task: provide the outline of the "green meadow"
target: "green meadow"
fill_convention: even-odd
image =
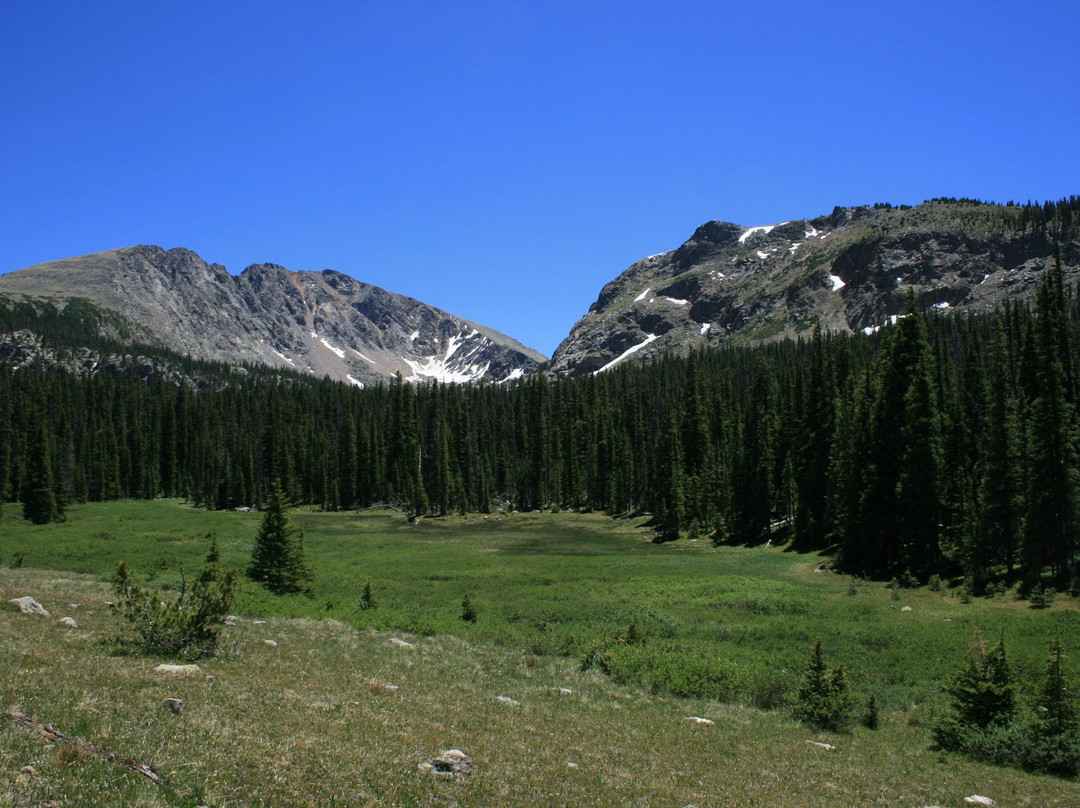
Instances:
[[[9,504],[0,518],[0,596],[33,595],[53,613],[49,620],[8,610],[0,624],[0,708],[37,717],[110,752],[150,764],[168,783],[156,787],[125,767],[63,744],[51,744],[0,716],[0,805],[650,805],[961,805],[968,794],[986,794],[1002,805],[1079,805],[1080,784],[976,763],[931,750],[929,725],[944,703],[940,688],[979,632],[992,641],[1003,635],[1022,695],[1038,682],[1052,635],[1063,638],[1073,682],[1080,685],[1080,611],[1075,600],[1060,594],[1049,609],[1035,610],[1009,593],[969,600],[955,587],[900,589],[818,570],[828,558],[774,547],[715,547],[705,540],[653,544],[641,521],[593,514],[510,513],[409,521],[389,509],[358,513],[292,512],[316,571],[315,596],[274,597],[248,581],[234,607],[238,625],[225,629],[221,651],[196,678],[168,679],[150,671],[161,661],[123,653],[112,639],[125,630],[106,580],[121,558],[148,584],[171,592],[202,563],[216,534],[226,566],[246,568],[261,515],[251,512],[207,512],[172,499],[72,506],[64,523],[33,527]],[[844,665],[859,704],[873,693],[881,707],[882,727],[825,735],[793,721],[789,708],[813,644],[820,638],[829,665]],[[415,765],[455,746],[475,759],[470,777],[444,778],[417,773]],[[177,717],[158,705],[168,695],[186,699],[186,711]],[[460,619],[466,594],[478,611],[475,623]],[[364,608],[361,591],[369,582],[378,608]],[[80,626],[64,630],[55,620],[70,613]]]

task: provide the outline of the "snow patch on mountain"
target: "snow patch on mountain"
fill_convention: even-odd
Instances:
[[[330,343],[324,338],[320,338],[320,341],[323,345],[334,353],[338,355],[339,358],[344,359],[345,355],[344,349],[340,349],[334,346]]]
[[[290,364],[296,366],[293,360],[271,347],[270,350],[277,356],[284,361]]]
[[[778,224],[751,227],[744,231],[738,239],[739,243],[745,243],[746,239],[756,232],[761,232],[768,234],[777,227],[788,224],[790,222],[782,222]]]
[[[637,352],[652,342],[659,338],[657,334],[647,334],[644,342],[633,346],[625,351],[619,356],[594,372],[594,375],[601,373],[613,367],[623,360]]]

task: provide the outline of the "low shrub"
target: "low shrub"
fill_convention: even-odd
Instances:
[[[217,649],[224,618],[228,613],[240,585],[240,575],[234,571],[227,571],[213,561],[204,565],[190,583],[181,569],[182,585],[176,598],[165,597],[159,589],[143,589],[136,583],[126,562],[120,561],[112,581],[114,589],[120,601],[120,611],[137,635],[137,647],[144,653],[162,654],[193,659],[214,654]]]

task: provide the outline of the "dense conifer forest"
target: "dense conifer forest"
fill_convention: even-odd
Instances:
[[[203,383],[178,383],[168,375],[0,366],[0,486],[4,501],[22,501],[27,518],[44,523],[61,517],[67,503],[121,498],[182,497],[214,509],[262,505],[277,482],[291,501],[328,509],[358,509],[386,502],[425,515],[488,511],[494,507],[603,510],[613,515],[651,512],[658,542],[687,535],[741,543],[790,541],[798,549],[834,548],[840,569],[875,576],[965,575],[975,594],[1000,577],[1075,586],[1080,546],[1080,460],[1077,455],[1080,298],[1065,287],[1059,262],[1047,272],[1034,303],[1015,303],[992,315],[923,315],[912,303],[895,324],[871,336],[822,334],[755,347],[722,348],[622,365],[602,374],[552,380],[539,373],[516,384],[415,385],[399,380],[368,390],[258,367],[235,369],[184,361]],[[8,309],[9,322],[73,345],[99,326],[92,311],[38,308]]]

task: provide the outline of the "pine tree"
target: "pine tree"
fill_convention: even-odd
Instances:
[[[829,670],[825,662],[820,638],[815,643],[797,694],[795,713],[797,718],[819,728],[836,731],[844,730],[850,723],[852,716],[852,705],[845,672],[841,666]]]
[[[1002,638],[989,652],[982,637],[978,634],[959,671],[950,678],[945,689],[950,698],[949,711],[933,728],[935,742],[940,748],[958,751],[967,748],[977,748],[979,734],[994,727],[1005,727],[1011,723],[1016,713],[1015,689]]]
[[[290,523],[285,495],[280,485],[275,482],[271,484],[268,504],[256,538],[248,573],[251,579],[262,584],[274,594],[311,593],[315,574],[307,557],[302,533]]]
[[[915,370],[904,399],[903,423],[901,428],[902,446],[898,480],[896,486],[896,501],[901,518],[899,526],[899,563],[906,569],[917,569],[927,576],[939,567],[939,532],[942,515],[941,484],[943,459],[939,424],[933,387],[930,379],[928,354],[924,354]]]
[[[1063,663],[1063,653],[1060,639],[1056,637],[1052,641],[1043,683],[1035,702],[1035,716],[1029,728],[1028,741],[1024,759],[1025,768],[1034,769],[1068,777],[1080,775],[1080,728],[1075,700],[1067,681]]]
[[[1066,582],[1070,564],[1077,551],[1080,528],[1080,470],[1078,466],[1078,440],[1075,410],[1069,399],[1068,351],[1061,346],[1067,339],[1060,261],[1040,288],[1036,303],[1037,319],[1034,333],[1036,370],[1035,381],[1037,396],[1031,404],[1028,426],[1029,468],[1027,515],[1023,547],[1026,578],[1037,579],[1044,566],[1049,565],[1059,582]]]
[[[20,491],[25,518],[38,525],[51,523],[60,519],[63,514],[62,506],[57,500],[52,469],[49,435],[43,418],[35,432],[35,438],[29,453],[29,472],[28,477]]]

